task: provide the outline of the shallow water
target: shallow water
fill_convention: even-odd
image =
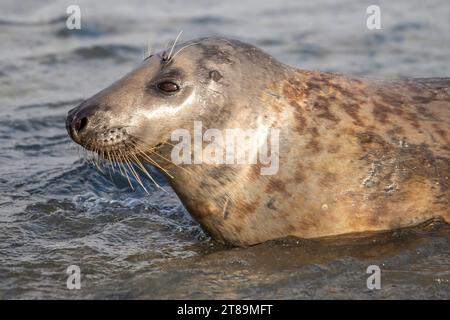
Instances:
[[[131,190],[123,177],[100,172],[91,164],[80,158],[79,151],[67,136],[64,122],[67,111],[139,64],[148,43],[159,51],[183,29],[185,39],[208,35],[224,35],[251,42],[261,47],[282,61],[302,68],[350,73],[382,78],[410,76],[423,77],[450,76],[450,6],[446,0],[428,1],[343,1],[338,4],[331,0],[309,1],[201,1],[191,4],[181,1],[78,1],[82,11],[82,31],[68,31],[65,26],[65,10],[71,1],[27,1],[1,0],[0,8],[0,298],[367,298],[431,298],[448,299],[450,291],[450,230],[448,225],[434,222],[412,229],[370,235],[308,241],[289,239],[246,248],[229,248],[214,244],[189,216],[163,179],[158,177],[168,192],[157,190],[149,184],[150,196],[139,190]],[[365,28],[366,6],[377,3],[382,7],[382,31],[370,31]],[[366,268],[373,263],[382,269],[382,290],[371,291],[366,288]],[[73,264],[80,266],[82,274],[82,290],[66,289],[66,268]]]

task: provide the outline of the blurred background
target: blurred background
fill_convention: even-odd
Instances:
[[[0,0],[0,298],[290,298],[448,298],[450,291],[449,250],[450,240],[448,226],[428,226],[415,230],[393,232],[359,241],[351,239],[327,242],[308,241],[276,242],[249,248],[225,248],[213,243],[191,219],[163,179],[159,179],[169,192],[156,191],[149,183],[150,196],[138,189],[132,190],[121,176],[104,174],[80,157],[81,152],[69,139],[65,130],[65,117],[68,110],[139,65],[147,48],[159,51],[183,29],[182,41],[209,35],[227,36],[255,44],[285,63],[304,69],[339,72],[379,78],[450,76],[450,3],[446,0],[363,1],[359,0],[207,1],[30,1]],[[375,263],[383,269],[382,290],[371,291],[366,288],[366,267]],[[70,291],[66,286],[66,268],[73,264],[81,267],[82,289]],[[81,30],[66,29],[67,7],[74,4],[81,8]],[[381,7],[381,30],[368,30],[366,8],[374,4]]]

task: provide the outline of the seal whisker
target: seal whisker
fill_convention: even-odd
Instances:
[[[89,154],[88,150],[86,149],[84,149],[83,152],[83,160],[87,162],[88,162],[90,161]]]
[[[89,162],[94,166],[95,166],[94,160],[93,159],[93,155],[91,151],[90,151],[92,144],[91,142],[88,146],[88,150],[86,151],[86,155]]]
[[[119,154],[119,160],[121,160],[120,163],[123,168],[125,175],[129,183],[129,184],[133,191],[134,189],[134,188],[131,182],[131,180],[128,175],[127,172],[127,170],[125,166],[122,161],[122,156],[123,158],[122,153],[120,149],[118,150]]]
[[[135,177],[140,186],[144,189],[147,194],[149,194],[148,190],[145,187],[142,181],[141,180],[139,175],[134,168],[130,158],[129,159],[127,155],[127,159],[125,160],[127,165],[130,169],[132,173]],[[155,183],[158,187],[160,186]]]
[[[152,54],[153,48],[151,47],[153,47],[150,42],[149,40],[147,43],[147,54],[146,58],[151,56]]]
[[[87,154],[92,164],[95,166],[94,159],[94,155],[92,151],[93,145],[92,141],[89,145],[89,149],[87,150]]]
[[[167,51],[169,47],[169,45],[171,41],[169,40],[166,45],[164,50],[161,54],[162,63],[163,62],[167,62],[168,60],[168,56]]]
[[[159,164],[152,158],[150,156],[147,152],[155,153],[156,154],[161,157],[165,160],[177,166],[177,165],[172,162],[171,160],[167,159],[154,151],[157,147],[146,147],[144,143],[142,142],[138,144],[134,143],[134,147],[138,152],[141,155],[145,158],[150,161],[150,163],[160,169],[169,176],[169,177],[173,179],[174,177],[170,174],[168,170],[164,168]],[[182,169],[186,170],[188,169],[179,166],[178,167]],[[174,146],[173,144],[167,143],[168,144],[172,146]]]
[[[171,178],[173,179],[174,178],[166,169],[161,166],[153,159],[147,154],[139,148],[139,154],[143,156],[145,158],[150,161],[151,164],[157,167],[163,171],[165,173]]]
[[[145,187],[140,178],[138,174],[133,167],[133,164],[129,162],[128,157],[125,161],[126,164],[135,178],[138,183],[144,190],[147,194],[149,194],[148,190]]]
[[[124,168],[122,163],[121,162],[119,154],[115,152],[115,159],[121,175],[124,177],[126,177],[128,180],[127,174],[126,176],[125,168]]]
[[[190,171],[186,168],[182,167],[179,165],[175,163],[171,160],[154,151],[154,148],[149,148],[151,149],[146,150],[158,156],[164,160],[183,170],[186,170],[184,171],[188,172]]]
[[[173,147],[175,147],[175,145],[166,141],[167,142],[163,142],[163,143]]]
[[[170,61],[172,57],[172,54],[177,42],[181,35],[182,35],[183,31],[181,30],[177,36],[174,42],[173,43],[172,47],[167,58],[168,61]]]
[[[187,48],[194,45],[201,44],[198,42],[194,42],[196,43],[192,43],[185,46],[181,48],[172,56],[172,60],[183,50],[186,48]]]
[[[116,164],[115,161],[114,153],[112,152],[107,153],[109,154],[109,157],[112,163],[113,172],[114,172]]]
[[[108,173],[109,176],[111,181],[113,181],[113,179],[111,171],[114,173],[114,169],[110,160],[109,152],[107,151],[102,152],[104,153],[105,161],[107,161],[107,165]]]
[[[162,188],[150,174],[147,169],[143,165],[135,155],[132,155],[136,163],[140,169],[146,176],[150,178],[153,183],[159,188],[165,191],[164,188]]]
[[[110,152],[105,153],[107,154],[107,157],[111,165],[111,170],[112,168],[113,173],[115,173],[115,170],[114,165],[111,158]]]
[[[98,170],[101,171],[99,167],[98,155],[97,150],[98,149],[94,148],[93,153],[93,157],[94,163]]]
[[[124,177],[126,177],[125,172],[124,174],[123,169],[118,158],[119,158],[118,154],[114,151],[113,158],[118,168],[120,174]]]
[[[190,173],[188,169],[188,168],[183,167],[175,163],[170,159],[167,159],[167,158],[152,150],[149,150],[153,153],[159,156],[170,163],[179,168],[185,171],[186,172]],[[174,145],[166,142],[163,142],[163,144],[166,144],[174,147]]]
[[[96,167],[100,172],[104,173],[101,167],[100,159],[99,158],[98,150],[99,149],[95,148],[94,149],[93,155],[94,163]]]

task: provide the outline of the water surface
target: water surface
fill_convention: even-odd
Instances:
[[[185,40],[206,35],[223,35],[254,43],[284,62],[306,69],[340,72],[381,78],[450,76],[450,7],[447,1],[331,1],[197,1],[191,4],[184,1],[77,1],[82,11],[82,31],[68,31],[65,25],[65,10],[72,1],[27,1],[1,0],[0,8],[0,299],[81,298],[353,298],[431,298],[448,299],[450,290],[450,231],[447,225],[435,221],[417,228],[371,235],[309,241],[293,239],[272,242],[247,248],[229,248],[215,244],[189,216],[163,178],[158,179],[169,192],[163,192],[148,184],[150,195],[138,189],[132,190],[120,175],[103,173],[82,158],[64,130],[67,111],[138,65],[147,46],[160,50],[183,29]],[[377,3],[382,7],[382,31],[369,31],[366,27],[366,6]],[[371,291],[366,288],[366,267],[373,263],[382,268],[382,290]],[[82,273],[82,289],[71,291],[66,288],[66,268],[73,264],[80,266]]]

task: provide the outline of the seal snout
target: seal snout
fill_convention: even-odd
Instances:
[[[114,149],[122,145],[131,139],[125,127],[119,126],[112,126],[108,120],[108,116],[102,111],[98,112],[96,105],[89,105],[87,106],[83,104],[69,111],[66,121],[66,128],[72,140],[89,150],[104,151]]]
[[[87,123],[87,117],[82,117],[84,118],[78,119],[76,120],[73,125],[75,132],[80,133],[81,133],[84,128],[86,127]]]
[[[69,111],[66,121],[66,128],[71,138],[76,142],[80,144],[84,141],[89,130],[87,130],[90,122],[89,119],[89,115],[83,110],[77,113],[78,107]]]

